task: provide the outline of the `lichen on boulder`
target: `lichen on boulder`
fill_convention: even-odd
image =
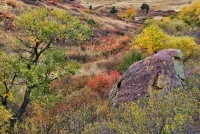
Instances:
[[[183,66],[183,58],[182,53],[180,50],[174,49],[169,49],[165,50],[162,50],[155,54],[140,61],[136,62],[129,67],[118,80],[118,82],[113,88],[110,92],[109,98],[112,105],[117,106],[120,102],[136,101],[143,96],[149,96],[150,94],[149,90],[162,90],[164,94],[165,93],[173,89],[175,89],[183,86],[184,84],[185,78]]]

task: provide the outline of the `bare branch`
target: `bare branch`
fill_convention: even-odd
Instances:
[[[16,51],[23,52],[27,52],[31,54],[32,54],[32,52],[28,50],[20,48],[17,46],[16,45],[17,49]]]
[[[53,38],[52,36],[50,40],[46,45],[43,49],[42,48],[40,52],[36,51],[39,49],[37,48],[38,49],[34,49],[36,56],[34,60],[33,59],[33,63],[36,63],[38,60],[40,56],[44,51],[48,49],[54,40],[56,36],[56,34]],[[37,47],[41,44],[38,43],[38,45],[36,45]]]
[[[17,37],[16,37],[22,44],[28,48],[32,48],[32,49],[36,47],[32,47],[28,45],[28,43]]]
[[[13,85],[16,77],[17,76],[15,72],[13,78],[11,82],[11,86],[9,87],[10,89]]]
[[[42,50],[41,48],[41,52],[40,50],[39,55],[47,49],[48,49],[54,40],[54,38],[52,38]]]
[[[21,58],[25,60],[29,60],[23,56],[22,55],[20,52],[15,50],[15,51],[20,57]]]

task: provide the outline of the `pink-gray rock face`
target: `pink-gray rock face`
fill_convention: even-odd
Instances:
[[[138,100],[142,96],[149,96],[151,90],[163,90],[163,92],[166,92],[173,89],[183,86],[185,78],[182,61],[183,59],[182,54],[180,50],[173,49],[169,49],[167,50],[163,50],[143,60],[136,62],[130,66],[118,80],[118,83],[110,92],[109,98],[112,104],[115,106],[122,102],[134,101]]]

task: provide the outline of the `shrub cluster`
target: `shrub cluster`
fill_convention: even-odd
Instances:
[[[141,60],[144,58],[142,54],[138,52],[132,51],[131,51],[127,53],[119,66],[119,71],[122,73],[128,69],[134,62]]]
[[[150,26],[145,28],[141,34],[139,34],[133,42],[134,42],[133,49],[146,49],[146,51],[150,54],[152,54],[158,52],[159,50],[166,49],[174,48],[175,49],[179,49],[183,52],[183,56],[186,58],[187,58],[197,52],[196,51],[198,46],[197,45],[194,38],[187,36],[178,36],[180,37],[175,36],[171,36],[163,32],[162,28],[161,30],[157,25],[152,25]]]
[[[162,20],[157,20],[153,19],[145,21],[144,25],[146,26],[144,27],[148,27],[154,24],[155,25],[159,26],[159,28],[160,28],[165,32],[168,34],[177,36],[178,34],[178,36],[183,35],[188,35],[193,34],[191,33],[195,30],[192,30],[190,26],[189,26],[181,20],[176,19],[172,19],[169,17],[165,17],[167,18],[163,18]]]
[[[95,23],[94,19],[89,19],[87,22],[87,24],[93,27],[95,26],[96,22]]]
[[[128,8],[126,12],[122,12],[118,13],[124,18],[131,19],[133,19],[133,21],[136,14],[136,11],[134,9],[130,8]]]
[[[113,6],[110,11],[110,13],[118,13],[118,11],[115,6]]]
[[[183,7],[180,12],[179,14],[179,18],[181,19],[186,23],[190,25],[196,26],[200,26],[200,9],[199,11],[200,5],[200,1],[195,1],[192,5]]]
[[[100,74],[91,79],[88,83],[88,86],[94,90],[98,91],[98,92],[104,96],[107,96],[113,83],[118,79],[120,75],[118,71],[114,70],[115,71],[110,71],[110,73]]]

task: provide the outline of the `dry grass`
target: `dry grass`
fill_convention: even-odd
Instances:
[[[67,77],[53,81],[52,83],[51,81],[50,87],[51,85],[51,89],[56,90],[63,90],[64,92],[64,96],[66,96],[68,94],[77,90],[77,91],[85,87],[88,81],[91,77],[89,76],[84,75],[79,77],[75,76]]]
[[[66,59],[72,59],[77,61],[81,63],[87,63],[96,61],[102,59],[101,56],[101,52],[96,51],[95,52],[94,47],[87,48],[75,47],[69,47],[71,48],[67,48],[66,57]]]
[[[165,10],[170,9],[175,10],[179,10],[184,6],[193,2],[195,0],[175,0],[177,1],[171,0],[116,0],[118,1],[114,0],[81,0],[81,4],[87,7],[90,5],[91,5],[95,8],[93,9],[103,10],[104,8],[104,11],[107,7],[111,7],[114,6],[118,8],[118,9],[126,7],[125,8],[131,7],[135,9],[139,9],[142,3],[146,3],[150,5],[150,7],[156,10],[163,9]]]
[[[7,4],[12,7],[15,8],[17,5],[16,1],[12,0],[10,0],[6,1]]]

